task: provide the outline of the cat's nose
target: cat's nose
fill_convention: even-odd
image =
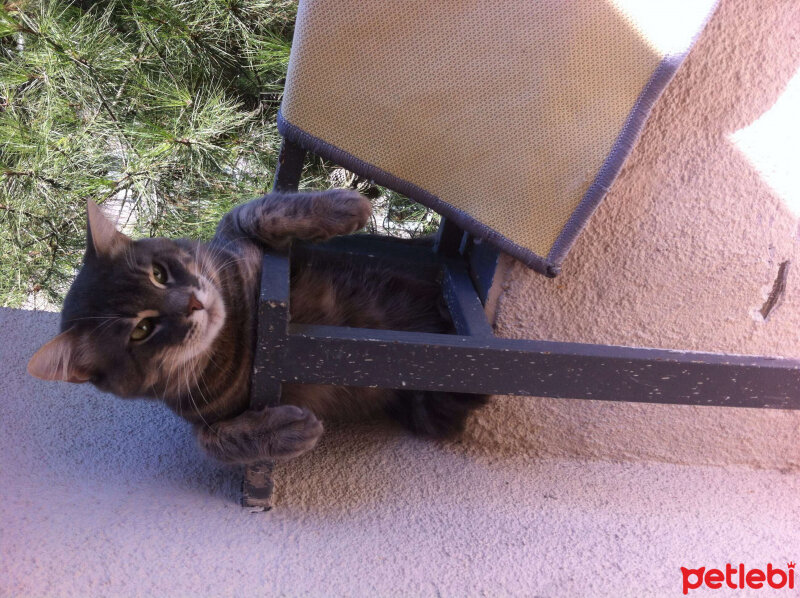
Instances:
[[[190,294],[189,301],[187,309],[187,316],[189,316],[195,311],[204,309],[203,305],[197,298],[193,292]]]

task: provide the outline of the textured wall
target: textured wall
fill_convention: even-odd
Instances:
[[[497,333],[502,336],[800,357],[800,247],[795,210],[800,203],[792,172],[776,173],[768,151],[776,142],[749,143],[765,155],[742,152],[731,137],[742,128],[761,136],[759,121],[797,148],[798,104],[786,111],[788,92],[797,87],[800,58],[800,4],[795,0],[777,1],[723,0],[692,52],[656,107],[626,166],[567,259],[560,277],[550,281],[507,259],[497,317]],[[788,412],[498,397],[493,406],[474,419],[469,431],[472,446],[494,453],[527,452],[534,454],[581,455],[617,459],[652,459],[691,463],[741,463],[780,468],[800,466],[800,413]],[[759,314],[783,260],[790,260],[787,293],[765,322]],[[777,113],[792,117],[776,124]],[[800,171],[799,150],[792,160]]]

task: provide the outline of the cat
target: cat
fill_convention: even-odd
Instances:
[[[468,413],[486,402],[485,397],[470,394],[284,384],[280,404],[259,410],[249,409],[250,379],[255,344],[257,307],[263,248],[285,248],[293,240],[322,241],[362,229],[371,214],[371,203],[355,191],[335,189],[321,192],[272,193],[236,207],[223,217],[212,240],[207,243],[184,239],[148,238],[135,241],[118,231],[91,200],[87,206],[87,245],[82,266],[64,299],[60,333],[35,353],[28,364],[28,373],[41,379],[94,384],[98,389],[126,398],[160,399],[180,416],[192,423],[200,446],[215,459],[232,465],[294,458],[314,448],[323,432],[322,420],[366,418],[383,411],[414,432],[431,437],[448,437],[462,431]],[[292,265],[290,305],[292,322],[444,333],[453,331],[436,282],[417,279],[389,268],[300,252]]]

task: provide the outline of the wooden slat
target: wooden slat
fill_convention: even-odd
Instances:
[[[289,326],[290,264],[289,255],[276,252],[266,252],[263,258],[258,313],[258,327],[251,380],[250,409],[261,409],[279,404],[281,395],[281,368],[279,364],[284,360],[283,354]],[[273,463],[268,461],[247,467],[242,484],[242,505],[264,511],[272,508],[274,484],[272,480]]]
[[[463,230],[452,221],[441,217],[440,225],[437,234],[434,250],[441,255],[450,258],[458,256],[462,250],[465,234]]]
[[[429,390],[642,402],[789,409],[800,409],[800,362],[788,359],[597,345],[345,328],[323,326],[291,325],[286,354],[303,356],[303,360],[291,360],[283,364],[282,378],[289,382]]]
[[[276,378],[271,366],[281,360],[283,348],[282,341],[287,336],[289,319],[290,271],[289,255],[276,252],[268,252],[263,256],[258,316],[258,332],[254,357],[254,363],[251,387],[251,408],[259,409],[266,406],[278,404],[280,399],[280,380]]]
[[[276,376],[271,364],[281,353],[280,339],[285,339],[289,322],[290,264],[288,255],[268,251],[263,258],[258,314],[258,329],[251,380],[250,409],[258,409],[278,404],[280,400],[281,388],[280,376]],[[272,509],[274,483],[272,479],[273,462],[265,462],[247,467],[242,484],[242,506],[264,511]],[[281,147],[273,185],[273,191],[282,192],[296,191],[301,177],[305,152],[301,147],[284,140]]]
[[[442,291],[455,327],[458,334],[469,336],[490,336],[494,333],[488,321],[471,279],[464,264],[452,261],[444,266],[442,285]]]
[[[493,283],[497,268],[500,252],[494,247],[485,242],[470,236],[467,243],[465,251],[466,257],[469,265],[468,269],[478,294],[481,303],[485,304],[487,298]]]
[[[301,176],[306,152],[299,146],[293,143],[283,140],[279,153],[275,176],[273,182],[273,191],[280,192],[293,192],[297,190]]]

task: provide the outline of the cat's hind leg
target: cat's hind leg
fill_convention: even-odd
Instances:
[[[223,462],[233,464],[251,464],[271,460],[284,460],[296,457],[312,449],[317,443],[323,432],[323,425],[310,410],[290,405],[280,405],[259,410],[249,410],[232,419],[214,423],[209,426],[198,426],[196,431],[199,444],[209,455]]]
[[[488,397],[484,395],[461,393],[403,390],[398,390],[386,407],[388,415],[416,434],[431,438],[451,438],[463,433],[468,414],[488,403]]]

